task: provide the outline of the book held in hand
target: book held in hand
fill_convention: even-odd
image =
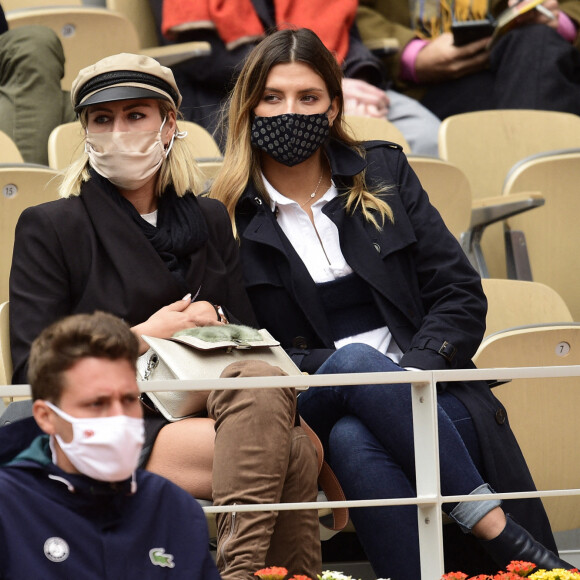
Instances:
[[[495,19],[490,17],[489,19],[455,22],[453,23],[451,28],[454,38],[454,44],[457,46],[462,46],[486,37],[490,37],[490,41],[487,46],[489,50],[500,37],[511,29],[514,25],[518,17],[531,10],[541,8],[542,0],[522,0],[516,4],[507,8]]]

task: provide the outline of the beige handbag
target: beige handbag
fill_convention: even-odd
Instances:
[[[257,330],[246,326],[230,325],[189,329],[175,335],[170,339],[141,336],[151,348],[137,361],[137,375],[140,380],[190,379],[201,378],[218,378],[228,364],[248,358],[260,359],[280,368],[289,375],[303,374],[280,345],[265,329]],[[207,401],[210,391],[199,391],[146,392],[150,401],[168,421],[176,421],[188,417],[205,414]],[[345,497],[338,480],[325,460],[322,444],[312,429],[300,417],[300,424],[314,445],[318,459],[319,483],[330,501],[344,501]],[[330,522],[320,520],[323,525],[334,530],[342,530],[349,520],[348,508],[332,508]]]
[[[264,329],[259,330],[244,326],[231,324],[223,326],[199,327],[178,333],[168,340],[142,335],[143,340],[150,346],[149,350],[137,360],[138,380],[195,379],[218,378],[228,364],[241,360],[255,358],[279,367],[289,375],[297,375],[301,372],[277,341]],[[177,421],[187,417],[205,414],[209,391],[168,391],[166,392],[147,392],[147,396],[161,414],[169,421]]]

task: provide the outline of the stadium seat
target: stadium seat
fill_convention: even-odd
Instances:
[[[515,327],[536,324],[570,323],[574,320],[568,306],[560,295],[552,288],[542,283],[518,280],[488,278],[482,280],[483,289],[488,301],[485,336],[510,328]]]
[[[2,193],[0,197],[0,243],[4,251],[0,253],[0,302],[8,300],[8,283],[12,257],[12,250],[14,243],[14,233],[16,224],[21,213],[26,208],[58,197],[58,187],[60,180],[56,171],[49,168],[30,164],[20,164],[18,165],[6,165],[0,166],[0,189]]]
[[[347,128],[351,130],[351,134],[358,140],[362,141],[367,140],[384,140],[394,142],[402,146],[405,153],[407,154],[411,153],[410,146],[398,128],[392,123],[386,119],[382,118],[375,118],[352,115],[345,115],[344,118]]]
[[[471,216],[471,192],[466,176],[458,167],[449,162],[434,158],[409,155],[408,160],[430,198],[431,203],[437,208],[450,231],[459,240],[469,227]]]
[[[544,206],[534,211],[511,217],[507,222],[508,231],[522,231],[525,237],[508,255],[508,271],[512,277],[521,278],[521,272],[525,273],[528,269],[533,280],[549,285],[560,294],[570,309],[575,321],[580,321],[580,271],[577,266],[576,253],[580,245],[580,231],[576,222],[580,209],[580,197],[577,192],[580,181],[580,149],[558,152],[539,154],[523,160],[515,166],[508,176],[504,188],[504,196],[508,199],[519,192],[533,187],[543,191],[546,201]]]
[[[65,74],[61,82],[62,90],[69,90],[80,69],[93,64],[104,57],[123,52],[138,53],[140,48],[139,38],[133,24],[122,15],[103,8],[84,6],[52,6],[43,8],[34,8],[7,12],[6,16],[10,29],[28,25],[44,25],[54,30],[62,43],[65,56]]]
[[[11,137],[2,131],[0,131],[0,163],[22,163],[24,162],[21,154],[17,146]]]
[[[157,33],[154,15],[149,2],[142,0],[107,0],[106,5],[110,9],[124,15],[134,25],[139,37],[140,48],[139,52],[150,56],[156,59],[162,64],[169,67],[173,65],[187,60],[191,58],[210,54],[211,46],[206,42],[191,42],[161,45]]]
[[[7,301],[0,304],[0,385],[10,384],[12,376],[12,361],[10,349],[9,326],[9,304]]]
[[[580,448],[577,444],[577,417],[580,406],[580,383],[577,377],[549,377],[541,375],[541,367],[576,365],[580,364],[580,324],[571,323],[567,325],[539,325],[509,329],[492,334],[485,338],[473,359],[478,368],[540,367],[529,373],[529,378],[514,379],[493,389],[494,393],[506,407],[510,424],[525,457],[538,490],[562,490],[578,488],[580,479]],[[580,496],[569,496],[542,498],[554,532],[580,528]]]
[[[510,168],[522,158],[544,151],[580,147],[580,116],[553,111],[517,110],[489,110],[449,116],[442,122],[439,133],[439,145],[440,157],[454,163],[464,171],[470,183],[474,201],[501,196],[504,180]],[[502,226],[496,225],[487,228],[482,245],[490,277],[505,278],[507,274]],[[530,208],[537,206],[532,199],[527,203]],[[539,188],[533,186],[528,191],[538,192]]]

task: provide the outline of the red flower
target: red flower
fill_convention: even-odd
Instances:
[[[524,577],[528,576],[536,566],[534,563],[523,561],[512,561],[506,568],[508,571],[518,575]]]
[[[445,574],[444,574],[441,579],[442,580],[464,580],[468,578],[467,574],[466,574],[462,572],[450,572]]]
[[[289,580],[312,580],[311,578],[305,575],[295,575]]]
[[[257,576],[263,580],[284,580],[284,579],[288,573],[288,570],[282,567],[273,566],[268,568],[261,569],[254,573],[255,576]]]

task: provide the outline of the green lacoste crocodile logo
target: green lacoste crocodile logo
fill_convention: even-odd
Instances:
[[[176,567],[173,561],[173,555],[165,553],[165,549],[160,547],[158,548],[152,548],[149,552],[149,556],[151,561],[153,565],[158,566],[172,568]]]

